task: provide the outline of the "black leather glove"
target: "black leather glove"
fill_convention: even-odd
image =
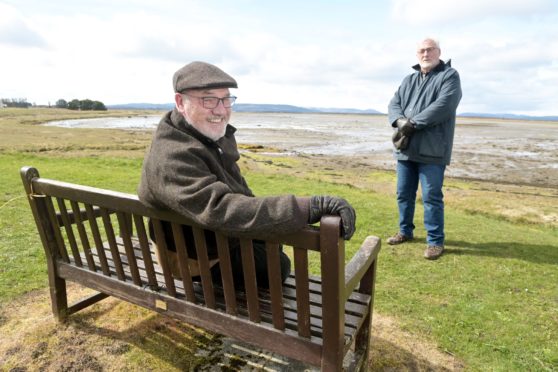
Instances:
[[[404,135],[397,129],[393,131],[392,137],[392,141],[395,148],[396,149],[401,151],[402,150],[406,150],[408,147],[410,137]]]
[[[400,118],[396,120],[396,124],[398,128],[398,129],[401,133],[402,134],[406,136],[410,136],[414,133],[416,129],[416,125],[415,124],[411,119],[405,118]]]
[[[312,224],[320,221],[321,217],[325,215],[337,215],[341,217],[342,223],[342,232],[344,240],[349,240],[355,232],[356,213],[352,206],[345,200],[339,197],[325,196],[312,196],[310,200],[309,223]]]

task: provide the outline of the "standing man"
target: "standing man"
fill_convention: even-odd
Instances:
[[[203,62],[192,62],[179,69],[173,77],[175,108],[162,118],[155,132],[150,148],[145,156],[138,193],[139,199],[145,204],[152,207],[171,210],[188,218],[205,228],[213,279],[217,281],[220,277],[215,236],[210,230],[239,234],[250,232],[268,236],[296,232],[311,223],[318,222],[322,215],[340,215],[345,239],[350,239],[355,230],[355,211],[344,199],[328,196],[297,197],[293,195],[255,197],[241,173],[237,162],[240,158],[234,134],[236,130],[229,122],[236,97],[230,94],[229,88],[237,88],[236,80],[216,66]],[[268,287],[265,244],[254,240],[253,245],[258,286]],[[242,285],[242,264],[239,240],[231,239],[229,245],[235,285]],[[168,255],[173,273],[178,271],[176,250],[172,240],[167,242]],[[281,251],[281,272],[283,281],[288,277],[290,270],[290,259]],[[185,228],[184,235],[188,244],[194,240],[191,229]],[[189,257],[196,259],[195,250],[188,250]],[[163,227],[168,231],[167,236],[173,236],[169,224]],[[193,267],[191,272],[196,272],[197,262],[189,262]]]
[[[424,223],[427,234],[427,247],[424,253],[426,259],[436,259],[442,255],[444,250],[444,206],[442,189],[445,169],[450,163],[452,150],[456,117],[456,110],[462,96],[459,73],[451,67],[451,61],[445,62],[440,59],[441,51],[438,41],[427,37],[417,45],[418,64],[412,67],[417,71],[405,77],[389,104],[388,111],[389,124],[397,130],[394,134],[394,144],[396,148],[394,156],[397,161],[397,200],[399,212],[399,232],[386,240],[391,246],[413,240],[415,203],[419,180],[421,185],[424,213]]]

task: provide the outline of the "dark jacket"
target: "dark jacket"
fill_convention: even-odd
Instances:
[[[255,197],[240,172],[237,162],[240,157],[234,135],[235,128],[228,124],[225,136],[216,142],[204,136],[186,122],[181,113],[174,109],[163,117],[155,131],[152,143],[145,157],[138,192],[139,199],[145,204],[152,207],[172,210],[191,219],[205,228],[225,232],[241,234],[247,232],[267,235],[294,232],[307,225],[307,212],[300,209],[294,195]]]
[[[416,132],[411,136],[408,147],[403,150],[395,150],[394,156],[398,160],[408,160],[431,164],[450,164],[456,119],[456,110],[462,95],[459,73],[451,67],[450,60],[446,63],[441,62],[421,80],[420,65],[413,66],[416,72],[405,77],[388,106],[388,120],[392,126],[396,128],[395,121],[399,118],[404,117],[412,119],[416,124]]]

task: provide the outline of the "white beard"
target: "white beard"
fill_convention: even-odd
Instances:
[[[207,125],[199,125],[192,123],[190,123],[195,129],[208,138],[209,138],[214,141],[218,140],[224,136],[226,132],[226,124],[224,125],[218,126],[213,124]]]

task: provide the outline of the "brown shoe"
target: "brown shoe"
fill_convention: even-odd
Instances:
[[[413,240],[413,237],[409,237],[404,235],[399,232],[394,235],[395,236],[390,237],[387,239],[387,243],[390,245],[396,245],[409,241]]]
[[[424,257],[427,259],[431,260],[435,260],[441,256],[443,254],[444,250],[444,246],[430,245],[428,245],[424,253]]]

